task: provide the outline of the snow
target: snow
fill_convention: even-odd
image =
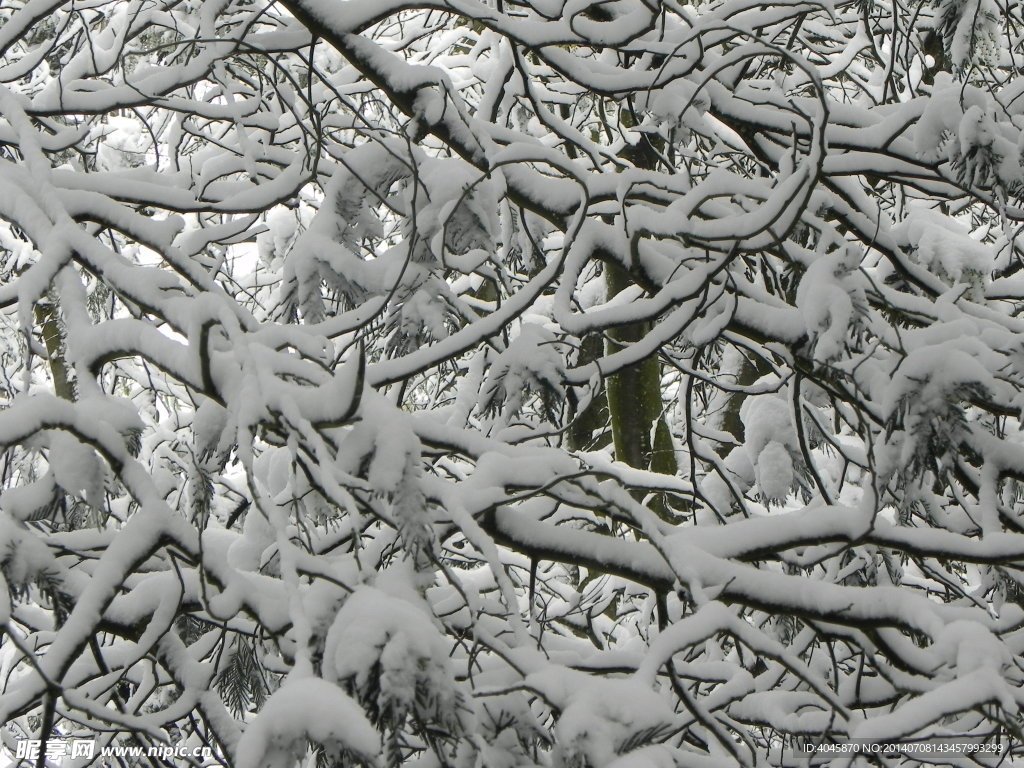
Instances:
[[[5,592],[8,598],[6,610],[9,616],[11,592],[8,585],[12,584],[21,587],[29,583],[42,573],[48,570],[60,574],[61,570],[45,544],[22,527],[5,517],[0,519],[0,545],[5,553],[3,568],[4,586],[9,588]]]
[[[743,423],[745,438],[744,445],[749,456],[754,461],[771,441],[791,447],[797,447],[796,431],[792,425],[789,407],[780,397],[770,395],[746,399],[740,409],[740,417]]]
[[[555,759],[564,765],[587,764],[599,768],[615,765],[615,755],[630,751],[625,747],[636,734],[670,728],[674,719],[672,711],[664,699],[645,685],[632,680],[605,678],[578,683],[562,671],[549,670],[536,673],[526,679],[542,691],[547,699],[556,702],[562,712],[555,729],[558,746]]]
[[[391,595],[374,587],[362,586],[348,598],[332,624],[326,639],[324,654],[328,664],[328,678],[334,680],[355,679],[356,686],[361,688],[377,662],[381,663],[384,676],[391,677],[393,685],[408,685],[408,676],[419,674],[415,668],[422,669],[447,655],[447,649],[441,636],[432,622],[426,605],[419,600],[415,602]]]
[[[0,9],[0,595],[0,675],[5,744],[34,733],[50,681],[61,685],[56,732],[114,744],[111,729],[168,742],[215,744],[226,766],[313,765],[309,741],[343,764],[529,768],[653,768],[771,763],[763,734],[901,737],[998,728],[1020,708],[1023,609],[1019,599],[1024,362],[1020,236],[1024,100],[999,13],[1019,27],[1021,7],[980,0],[865,14],[853,4],[668,3],[450,0],[443,10],[361,0],[287,0],[265,7],[223,2],[61,4],[35,0]],[[672,462],[624,461],[621,412],[643,410],[636,434],[670,438]],[[613,410],[604,395],[637,368],[661,372],[661,414],[650,416],[620,390]],[[252,651],[252,681],[228,662],[241,646]],[[221,695],[231,684],[254,686],[247,704]],[[929,31],[945,55],[918,50]]]
[[[980,669],[988,668],[1011,681],[1020,677],[1019,671],[1015,669],[1012,655],[1009,648],[984,627],[975,622],[963,621],[955,621],[948,624],[936,639],[933,650],[960,676],[966,675]]]
[[[818,257],[809,266],[797,290],[797,303],[804,318],[808,333],[816,337],[815,356],[823,361],[839,356],[843,350],[847,334],[855,322],[855,301],[863,306],[863,291],[847,275],[855,269],[859,256],[851,246],[838,252]]]
[[[993,260],[990,248],[970,238],[967,227],[931,208],[915,206],[910,213],[893,231],[894,236],[903,244],[916,248],[915,258],[928,269],[953,282],[962,282],[977,286],[983,286],[988,272],[987,265]]]
[[[793,461],[788,450],[782,443],[772,440],[759,453],[756,460],[756,476],[758,485],[764,497],[772,501],[779,503],[783,502],[788,494],[794,479]]]
[[[854,738],[881,741],[897,741],[916,734],[932,723],[938,722],[949,716],[992,701],[1013,711],[1018,707],[1010,688],[998,673],[989,668],[982,668],[939,686],[904,703],[886,716],[867,719],[855,727],[850,735]]]
[[[985,63],[992,59],[1000,44],[1000,32],[997,22],[1002,12],[998,4],[992,0],[969,0],[955,6],[957,16],[949,45],[949,55],[954,65],[959,68],[965,67],[974,61]]]
[[[708,97],[701,94],[695,84],[685,79],[679,79],[672,82],[649,97],[647,107],[657,123],[664,125],[671,131],[692,130],[704,133],[710,133],[711,129],[704,121],[702,116],[710,105]]]
[[[793,457],[799,449],[795,428],[792,424],[789,405],[777,396],[767,395],[746,399],[739,411],[745,434],[744,454],[749,463],[741,461],[738,455],[729,459],[730,468],[742,477],[749,477],[748,467],[753,468],[753,477],[748,478],[756,481],[763,497],[767,500],[777,503],[784,502],[794,481],[794,464]]]
[[[522,409],[526,397],[532,391],[547,397],[561,398],[565,393],[562,385],[564,364],[557,347],[558,339],[552,331],[535,322],[523,322],[518,329],[518,333],[508,346],[491,362],[487,377],[481,390],[484,402],[489,402],[500,408],[506,421]]]
[[[235,749],[235,764],[242,768],[285,768],[306,753],[308,740],[322,744],[329,749],[343,749],[360,759],[373,761],[380,750],[380,738],[357,703],[336,686],[322,679],[290,677],[264,704],[259,714],[245,729]]]
[[[56,432],[50,439],[49,461],[56,483],[72,495],[80,495],[90,504],[95,507],[101,506],[106,470],[102,462],[93,450],[69,435]]]

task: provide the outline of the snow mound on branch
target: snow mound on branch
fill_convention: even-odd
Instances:
[[[392,407],[381,398],[367,397],[362,404],[363,419],[353,427],[338,452],[339,467],[350,473],[365,473],[367,481],[376,494],[389,495],[399,492],[403,485],[414,480],[415,474],[412,470],[421,457],[421,447],[419,439],[407,423],[399,418]]]
[[[396,673],[405,664],[403,658],[395,652],[401,647],[409,660],[440,658],[447,658],[448,647],[423,606],[390,595],[378,588],[364,585],[358,588],[345,602],[328,632],[325,645],[324,668],[325,676],[333,680],[354,679],[358,688],[364,685],[376,662],[390,663]]]
[[[776,396],[749,397],[741,406],[740,415],[744,428],[746,454],[753,466],[755,479],[765,501],[783,502],[794,482],[794,456],[799,447],[797,435],[793,425],[788,404]]]
[[[265,265],[270,267],[275,265],[275,261],[283,257],[296,238],[299,231],[299,221],[295,212],[282,206],[273,209],[267,214],[266,221],[267,230],[257,236],[257,244],[258,252]]]
[[[92,131],[92,138],[97,139],[97,166],[104,171],[116,171],[126,168],[136,167],[145,163],[147,158],[147,151],[150,139],[140,121],[127,117],[108,115],[104,122]]]
[[[308,740],[325,745],[329,753],[355,756],[366,762],[373,762],[381,749],[379,736],[357,703],[336,686],[318,678],[290,678],[266,702],[258,715],[246,729],[237,746],[236,761],[237,768],[290,768],[306,751]]]
[[[763,496],[768,500],[775,502],[780,502],[784,501],[794,480],[793,460],[787,450],[780,442],[772,441],[758,454],[756,466],[757,482]]]
[[[211,459],[215,468],[223,468],[233,443],[231,432],[228,428],[230,422],[229,411],[211,398],[204,398],[195,413],[193,420],[193,442],[196,458],[203,463]]]
[[[753,461],[769,443],[775,441],[791,449],[798,448],[797,436],[791,420],[789,405],[777,396],[759,396],[746,399],[740,408],[740,417],[744,427],[746,450]]]
[[[932,93],[914,129],[914,145],[919,158],[927,162],[940,163],[947,160],[962,183],[984,187],[999,185],[1005,190],[1020,189],[1024,172],[1024,134],[1012,120],[1007,120],[1008,110],[998,99],[976,87],[954,82],[948,73],[938,73]],[[1011,92],[999,94],[1001,100],[1011,104],[1015,96]]]
[[[55,482],[69,494],[83,498],[91,507],[98,508],[102,507],[106,472],[105,464],[91,447],[83,444],[70,435],[60,432],[51,435],[49,459]]]
[[[952,283],[962,282],[980,288],[989,274],[993,260],[993,256],[989,247],[972,239],[966,226],[935,209],[919,207],[912,210],[905,220],[894,229],[894,234],[900,244],[917,249],[913,255],[917,261],[934,273]]]
[[[946,153],[954,148],[948,140],[956,134],[960,122],[965,111],[975,106],[984,106],[987,100],[985,94],[978,88],[955,83],[949,73],[941,72],[936,74],[932,92],[923,111],[914,128],[914,144],[919,158],[928,162],[938,162],[952,158]]]
[[[458,158],[427,158],[420,163],[420,180],[424,183],[429,200],[417,213],[414,225],[425,228],[424,243],[428,243],[432,254],[437,258],[446,251],[462,256],[474,249],[492,250],[494,246],[494,234],[500,230],[498,215],[498,190],[494,182],[482,177],[479,171]]]
[[[365,585],[359,587],[345,602],[328,631],[325,641],[323,664],[325,678],[336,681],[348,681],[361,698],[372,699],[383,716],[401,720],[407,711],[415,709],[418,717],[453,726],[458,697],[448,663],[449,646],[433,621],[428,607],[408,585],[399,590],[387,590]],[[398,597],[388,591],[405,593]]]
[[[52,470],[49,470],[36,481],[8,488],[0,492],[0,509],[14,520],[23,520],[37,519],[37,515],[45,514],[58,499],[57,489]]]
[[[961,676],[982,668],[990,668],[1002,673],[1013,665],[1013,656],[1009,649],[983,625],[974,621],[958,620],[946,625],[937,638],[933,650]]]
[[[482,400],[486,410],[501,411],[504,418],[508,419],[521,411],[530,392],[538,393],[548,418],[553,420],[557,417],[556,406],[564,396],[564,361],[557,347],[557,338],[552,331],[536,323],[524,322],[521,326],[518,335],[494,361],[482,389]]]
[[[0,568],[4,581],[0,586],[6,587],[10,585],[22,587],[47,572],[55,576],[62,574],[58,563],[44,542],[34,535],[26,528],[5,515],[0,517]]]
[[[820,257],[809,266],[797,289],[796,302],[803,318],[809,335],[815,339],[814,349],[815,359],[828,360],[841,355],[844,349],[847,335],[854,322],[856,304],[865,305],[863,294],[848,275],[855,269],[860,257],[854,248],[847,248]]]
[[[649,763],[643,760],[625,760],[617,757],[631,752],[630,757],[638,757],[634,751],[660,740],[673,721],[671,709],[661,697],[645,685],[634,680],[607,679],[595,681],[581,686],[574,691],[555,728],[558,753],[555,762],[556,766],[586,765],[592,768],[620,768],[624,766],[659,765],[658,761]]]
[[[708,131],[708,125],[703,116],[710,106],[710,100],[707,94],[698,91],[698,85],[684,79],[677,79],[646,97],[639,99],[638,106],[650,112],[654,124],[675,131],[685,131],[694,130],[702,132]],[[642,129],[649,128],[645,124]]]
[[[958,69],[963,69],[973,61],[981,63],[991,63],[997,60],[1000,47],[1000,36],[999,19],[1004,15],[999,6],[992,0],[942,0],[939,4],[937,15],[940,22],[945,27],[944,38],[950,60]]]

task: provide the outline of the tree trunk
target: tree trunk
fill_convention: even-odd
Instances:
[[[674,476],[678,469],[670,433],[663,414],[661,367],[658,355],[654,353],[638,363],[611,376],[607,385],[608,412],[610,417],[616,458],[634,467]],[[639,322],[611,329],[606,342],[606,353],[611,354],[641,340],[651,329],[651,322]],[[660,161],[659,149],[653,145],[645,134],[636,144],[623,148],[619,155],[639,168],[654,170]],[[621,265],[609,260],[604,265],[607,295],[611,298],[632,285],[633,280]],[[620,124],[629,128],[637,122],[631,105],[620,110]],[[670,514],[662,499],[653,508],[662,516]]]
[[[60,326],[56,304],[48,300],[43,300],[35,305],[35,319],[41,330],[43,340],[47,353],[49,365],[54,384],[55,394],[61,398],[73,401],[75,397],[75,390],[74,383],[70,380],[64,353],[64,339],[63,332]]]

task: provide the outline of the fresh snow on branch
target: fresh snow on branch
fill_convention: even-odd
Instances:
[[[250,768],[659,768],[806,765],[897,765],[899,757],[837,751],[852,741],[901,744],[972,740],[987,750],[920,755],[922,764],[998,766],[1024,761],[1024,106],[1022,6],[1009,0],[829,1],[669,0],[95,0],[16,0],[0,4],[0,751],[3,766],[39,747],[39,765],[150,765],[146,751],[173,747],[184,764]],[[87,741],[93,752],[59,756],[57,746]]]

